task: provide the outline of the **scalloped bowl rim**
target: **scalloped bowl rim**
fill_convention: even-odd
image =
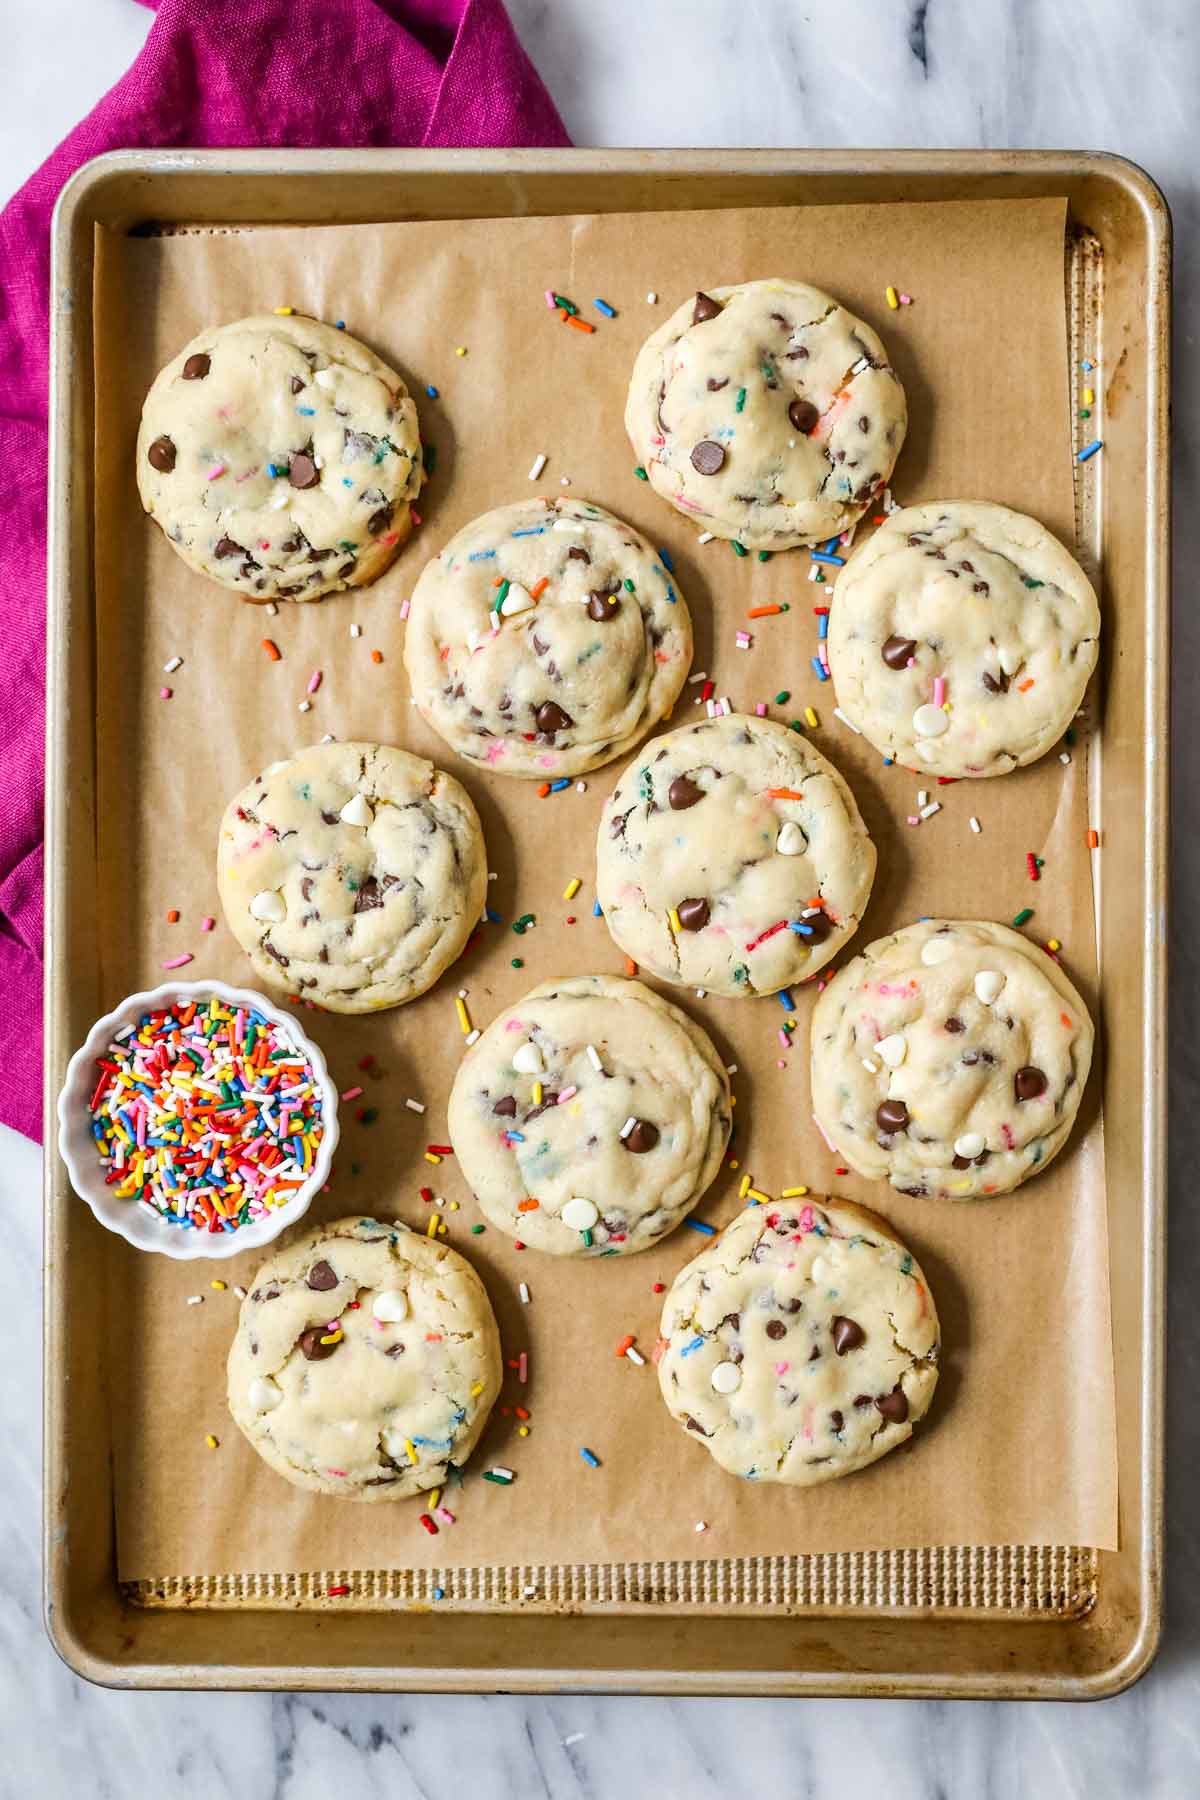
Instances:
[[[100,1224],[142,1251],[163,1254],[175,1260],[220,1260],[266,1245],[305,1215],[315,1194],[326,1184],[339,1136],[338,1095],[322,1052],[292,1016],[254,990],[233,987],[216,979],[200,981],[174,981],[130,996],[96,1022],[70,1060],[57,1101],[58,1149],[76,1195],[88,1206]],[[218,1234],[168,1225],[128,1200],[116,1200],[106,1182],[88,1125],[88,1102],[94,1084],[91,1072],[113,1034],[142,1013],[181,998],[199,999],[214,996],[230,1006],[253,1007],[286,1032],[309,1060],[321,1090],[325,1128],[311,1175],[287,1204],[233,1232]]]

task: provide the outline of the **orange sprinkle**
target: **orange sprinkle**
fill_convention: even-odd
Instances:
[[[595,330],[593,325],[579,317],[560,311],[560,316],[566,324],[584,332],[591,333]]]
[[[1098,831],[1094,829],[1088,829],[1086,837],[1087,847],[1090,849],[1095,849],[1099,847],[1100,841],[1100,836]]]
[[[504,584],[505,577],[501,576],[498,576],[493,580],[492,585],[494,588],[498,588]]]
[[[518,1418],[524,1421],[531,1417],[529,1410],[521,1406],[514,1406],[512,1410]]]
[[[372,662],[376,664],[381,664],[384,660],[382,652],[378,649],[373,649],[370,654]]]
[[[544,798],[548,796],[550,792],[550,783],[546,782],[539,785],[537,792],[539,798]]]
[[[1035,684],[1034,678],[1028,678],[1017,684],[1017,692],[1025,692],[1032,688]]]
[[[779,614],[783,611],[781,604],[766,604],[749,609],[747,617],[752,619]]]
[[[518,1211],[523,1213],[539,1209],[540,1203],[536,1198],[528,1197],[518,1203]]]
[[[630,1334],[621,1339],[615,1350],[615,1355],[619,1357],[623,1357],[628,1349],[634,1344],[634,1336]]]
[[[638,965],[635,960],[627,956],[625,959],[625,971],[627,976],[632,977],[636,977],[638,970]]]
[[[168,923],[173,924],[179,922],[180,914],[178,910],[174,909],[170,909],[165,916]]]
[[[1060,1021],[1066,1029],[1072,1029],[1072,1019],[1064,1012],[1060,1012]]]
[[[275,643],[268,638],[264,638],[261,642],[264,649],[272,661],[277,661],[281,660],[281,653]]]
[[[549,585],[549,577],[544,575],[529,591],[532,599],[538,599]]]
[[[776,799],[784,799],[797,801],[802,800],[803,796],[801,792],[787,788],[773,788],[768,791],[769,797]]]

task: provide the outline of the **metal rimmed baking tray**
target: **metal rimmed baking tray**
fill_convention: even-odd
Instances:
[[[649,1565],[561,1572],[551,1608],[522,1609],[518,1571],[479,1571],[467,1605],[430,1615],[423,1583],[396,1578],[347,1612],[317,1605],[307,1582],[193,1583],[157,1592],[123,1591],[116,1579],[109,1447],[101,1398],[100,1301],[88,1276],[90,1223],[53,1158],[47,1164],[46,1584],[52,1639],[78,1671],[114,1685],[155,1686],[812,1694],[1100,1695],[1126,1685],[1148,1664],[1158,1636],[1161,1559],[1161,1366],[1165,1184],[1164,1058],[1167,822],[1167,430],[1169,222],[1160,194],[1142,173],[1117,159],[1066,153],[993,154],[756,152],[372,152],[119,153],[88,165],[65,190],[56,216],[49,599],[47,1094],[52,1104],[68,1055],[94,1016],[95,605],[92,581],[93,271],[97,230],[442,219],[772,205],[1067,196],[1070,215],[1064,289],[1072,345],[1096,345],[1104,375],[1105,454],[1078,501],[1078,539],[1101,569],[1109,631],[1104,656],[1105,720],[1094,778],[1108,797],[1096,916],[1101,966],[1122,972],[1103,992],[1111,1296],[1116,1369],[1122,1549],[1105,1554],[1074,1546],[849,1553],[727,1562],[717,1578]],[[738,1628],[699,1636],[686,1620],[710,1603],[739,1606]]]

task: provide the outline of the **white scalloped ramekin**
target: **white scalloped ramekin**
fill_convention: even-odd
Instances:
[[[338,1138],[338,1095],[321,1051],[291,1017],[255,991],[232,988],[217,980],[172,983],[130,996],[118,1008],[98,1020],[70,1062],[58,1102],[58,1147],[76,1194],[86,1202],[99,1222],[140,1250],[160,1253],[177,1260],[222,1260],[267,1244],[304,1215],[313,1197],[327,1181]],[[232,1007],[254,1008],[281,1029],[310,1063],[321,1093],[324,1130],[311,1175],[286,1204],[232,1232],[218,1233],[169,1225],[133,1201],[117,1199],[108,1184],[91,1132],[90,1100],[96,1084],[95,1067],[116,1032],[169,1001],[202,999],[212,996]]]

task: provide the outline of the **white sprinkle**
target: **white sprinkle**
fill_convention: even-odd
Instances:
[[[498,880],[498,872],[493,871],[489,871],[487,877],[489,882]]]
[[[821,565],[814,563],[810,567],[807,579],[812,583],[821,580]]]
[[[426,1109],[425,1105],[411,1098],[406,1098],[405,1104],[407,1108],[418,1114],[424,1114]]]
[[[969,819],[969,825],[972,832],[978,835],[982,830],[981,824],[977,817],[972,815]]]
[[[856,375],[862,372],[870,366],[868,358],[862,356],[852,367],[850,373]]]
[[[457,991],[457,998],[464,1000],[468,998],[468,991],[464,986]]]
[[[707,991],[701,987],[695,990],[696,997],[702,999],[706,997]]]
[[[582,794],[587,792],[587,783],[580,779],[575,785],[575,792]]]
[[[311,702],[306,699],[302,701],[298,704],[298,710],[302,713],[306,713],[311,710]]]
[[[547,456],[543,453],[539,453],[535,458],[529,470],[528,478],[531,482],[538,480],[547,463]]]
[[[1064,765],[1069,765],[1072,759],[1069,753],[1064,751],[1060,753],[1059,758],[1060,763]],[[167,672],[171,671],[173,664],[166,665]],[[178,667],[178,661],[173,665]]]
[[[204,1302],[205,1296],[201,1294],[187,1296],[186,1305],[193,1306]]]
[[[530,1293],[527,1284],[523,1282],[519,1286],[519,1293],[522,1304],[530,1304]]]
[[[330,733],[325,733],[320,740],[322,744],[334,742],[335,740],[334,735]]]
[[[638,1366],[644,1366],[646,1360],[637,1349],[631,1345],[626,1349],[625,1353],[626,1357]]]
[[[515,1478],[513,1470],[500,1466],[494,1466],[489,1473],[505,1482],[510,1482]]]
[[[706,711],[707,715],[710,719],[718,715],[716,703],[710,698],[706,703]]]
[[[563,1747],[570,1747],[579,1742],[584,1740],[586,1734],[583,1732],[575,1732],[570,1734],[562,1740]],[[647,298],[652,302],[657,297],[653,295],[648,295]]]
[[[726,695],[721,697],[720,702],[724,715],[728,715],[732,709],[732,704],[730,696]]]
[[[560,486],[567,487],[571,485],[570,477],[564,476],[560,477]]]
[[[833,715],[849,728],[856,735],[861,735],[859,728],[853,724],[840,708],[836,707],[833,710]]]
[[[703,683],[707,678],[707,673],[702,671],[689,676],[689,685],[697,685]]]
[[[637,1122],[635,1116],[630,1116],[626,1120],[620,1131],[619,1136],[623,1140],[627,1137],[634,1128]]]
[[[918,808],[925,806],[929,800],[929,794],[928,790],[923,789],[918,791],[917,802]]]
[[[656,304],[658,296],[655,290],[649,290],[646,296],[647,303],[652,305]]]
[[[726,1066],[726,1073],[731,1076],[738,1072],[738,1066],[736,1063],[732,1063]]]
[[[362,626],[356,623],[352,623],[349,628],[349,634],[352,639],[356,639],[362,636]]]
[[[290,505],[290,498],[286,489],[280,489],[273,494],[268,502],[269,510],[282,510]]]
[[[473,1028],[467,1035],[465,1039],[465,1043],[468,1047],[472,1045],[481,1037],[481,1032],[479,1028]]]
[[[715,534],[711,532],[705,532],[699,535],[698,542],[703,545],[713,541]]]
[[[869,1058],[865,1057],[861,1059],[863,1067],[870,1073],[873,1074],[878,1072],[878,1064],[873,1061]]]
[[[163,666],[164,673],[170,674],[175,672],[178,668],[182,666],[183,658],[178,655],[173,655]]]
[[[538,1591],[536,1586],[531,1585],[526,1587],[522,1590],[522,1597],[527,1598],[531,1598],[536,1596]]]
[[[708,1528],[706,1521],[701,1520],[696,1522],[694,1529],[696,1533],[704,1533]]]
[[[941,810],[941,802],[933,801],[920,808],[918,818],[925,820]]]
[[[234,1294],[239,1299],[245,1299],[248,1291],[243,1287],[239,1285],[235,1285],[233,1289]]]
[[[594,1045],[589,1043],[586,1048],[587,1055],[594,1069],[599,1072],[602,1072],[604,1066],[601,1058]]]

